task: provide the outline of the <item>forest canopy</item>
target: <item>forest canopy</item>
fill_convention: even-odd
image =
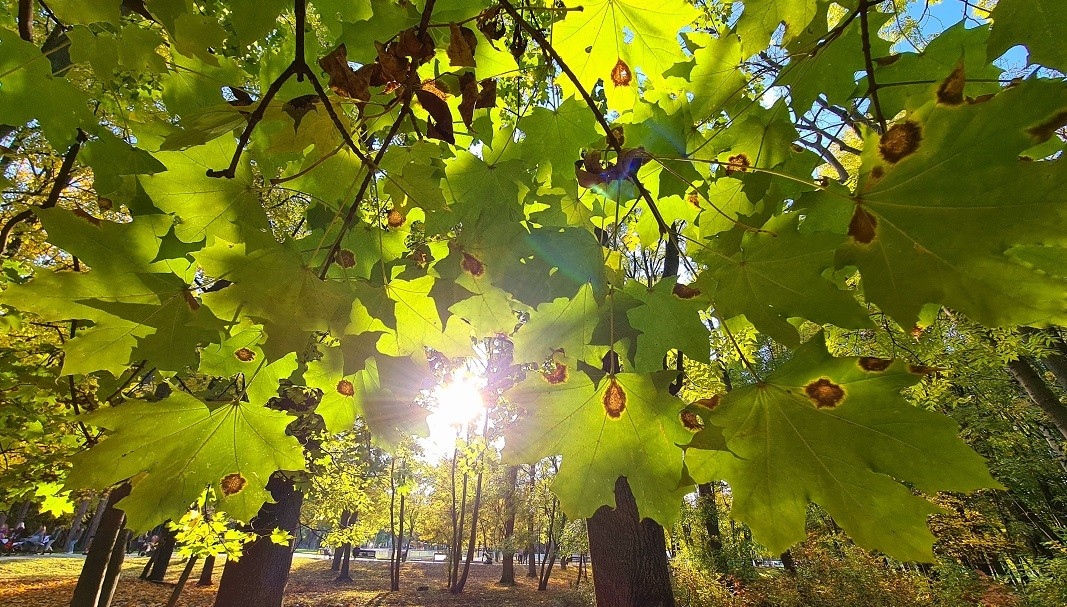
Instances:
[[[903,0],[587,1],[448,0],[344,2],[336,0],[49,0],[27,24],[11,2],[0,9],[1,281],[2,360],[3,442],[39,442],[39,454],[4,469],[8,502],[25,499],[46,481],[73,491],[129,484],[129,495],[117,503],[135,532],[180,518],[208,487],[228,515],[247,522],[279,495],[267,484],[280,473],[308,484],[322,437],[365,423],[376,446],[389,450],[426,431],[426,396],[452,370],[477,360],[508,465],[563,456],[552,488],[568,518],[586,518],[617,501],[617,479],[624,477],[641,516],[669,526],[696,484],[726,480],[734,499],[732,513],[774,554],[803,539],[809,504],[817,504],[860,545],[905,561],[932,559],[934,494],[1001,487],[949,417],[905,396],[940,386],[954,372],[947,348],[927,347],[931,327],[947,318],[991,344],[1067,323],[1067,167],[1061,157],[1067,114],[1067,3],[1057,0],[922,3]],[[933,30],[920,14],[932,6],[960,18],[954,26]],[[1049,410],[1056,425],[1067,433],[1067,414]]]

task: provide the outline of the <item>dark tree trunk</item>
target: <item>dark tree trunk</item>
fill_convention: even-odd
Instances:
[[[1063,405],[1048,386],[1045,381],[1025,357],[1010,361],[1007,368],[1015,380],[1021,385],[1032,401],[1050,417],[1062,436],[1067,439],[1067,406]]]
[[[342,548],[341,553],[341,561],[338,575],[334,580],[335,583],[344,583],[353,581],[350,575],[350,562],[352,550],[352,547],[350,543],[346,543]]]
[[[64,552],[73,554],[75,545],[80,537],[83,526],[83,521],[91,501],[90,499],[82,499],[79,503],[73,518],[72,525],[68,533],[64,546]]]
[[[406,496],[401,493],[399,502],[398,529],[391,562],[391,591],[400,591],[400,579],[401,565],[403,558],[404,532],[404,522],[406,502]]]
[[[339,555],[334,560],[338,566],[332,570],[340,572],[334,581],[336,583],[351,582],[350,569],[350,562],[352,547],[351,542],[346,542],[341,548]],[[341,525],[341,529],[348,529],[354,521],[354,517],[350,511],[346,510],[342,512]]]
[[[163,582],[176,544],[175,532],[165,526],[162,539],[156,549],[152,559],[152,565],[146,579],[155,582]]]
[[[596,566],[593,578],[597,607],[673,607],[675,603],[671,587],[663,527],[650,519],[639,520],[636,502],[625,477],[619,477],[615,487],[616,508],[602,507],[588,520],[588,528],[591,557]]]
[[[528,503],[528,525],[529,543],[527,553],[527,572],[526,577],[531,578],[538,578],[536,566],[537,534],[535,528],[535,515],[533,503],[533,498],[536,481],[536,464],[531,464],[530,471],[530,487]]]
[[[99,526],[103,515],[106,511],[109,497],[107,493],[100,497],[93,517],[80,543],[82,552],[89,552],[94,538]]]
[[[518,466],[508,466],[506,473],[505,511],[504,530],[505,542],[506,547],[503,554],[502,573],[499,585],[515,585],[515,579],[514,566],[515,546],[514,532],[516,516],[516,494]]]
[[[179,598],[187,582],[196,563],[198,557],[194,556],[191,556],[188,561],[182,572],[174,589],[171,594],[166,607],[176,607]]]
[[[1020,332],[1025,335],[1032,336],[1041,336],[1049,340],[1051,353],[1038,361],[1051,372],[1060,388],[1067,392],[1067,345],[1056,330],[1042,330],[1029,327],[1021,327]]]
[[[476,487],[471,519],[470,524],[470,532],[469,541],[462,574],[451,590],[454,595],[462,592],[468,577],[470,565],[473,559],[477,535],[476,535],[482,491],[483,472],[479,471],[476,478]]]
[[[113,599],[121,572],[121,567],[124,561],[127,544],[130,538],[131,531],[124,529],[120,533],[112,549],[101,587],[100,597],[97,603],[97,607],[109,607]]]
[[[11,527],[13,528],[24,523],[29,511],[31,505],[31,501],[25,501],[19,505],[16,511],[15,518]]]
[[[125,520],[124,513],[114,507],[115,503],[128,495],[131,488],[127,482],[112,491],[101,508],[102,513],[99,526],[96,532],[96,537],[83,564],[70,605],[72,607],[97,607],[101,605],[106,607],[107,603],[100,603],[109,564],[116,546],[121,537]]]
[[[784,569],[791,575],[797,575],[797,569],[796,564],[794,560],[790,551],[787,550],[781,554],[781,559],[783,563]]]
[[[280,607],[288,577],[292,559],[292,547],[275,545],[268,536],[276,527],[295,534],[299,526],[299,515],[303,497],[302,493],[295,489],[292,482],[279,474],[274,474],[270,479],[266,487],[276,503],[265,503],[250,525],[252,531],[261,536],[248,549],[239,561],[226,561],[214,607]]]
[[[215,563],[215,556],[207,556],[205,559],[204,566],[196,586],[209,586],[213,585],[213,570]]]
[[[340,568],[343,552],[343,548],[339,546],[334,548],[334,552],[332,558],[331,571],[337,572]]]
[[[331,570],[336,572],[340,569],[344,546],[339,546],[334,549],[333,561],[332,561]],[[342,529],[348,528],[349,524],[350,512],[347,510],[343,510],[339,523],[339,527]]]

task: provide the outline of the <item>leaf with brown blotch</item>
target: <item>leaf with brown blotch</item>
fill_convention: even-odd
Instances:
[[[453,22],[450,25],[450,41],[446,51],[451,65],[455,67],[474,67],[475,63],[474,54],[477,43],[477,38],[473,31],[469,28],[460,26]]]
[[[496,106],[497,98],[497,84],[496,79],[482,79],[479,84],[481,89],[479,93],[475,108],[479,109],[486,108],[491,108]]]
[[[418,64],[421,64],[434,56],[435,48],[432,37],[425,33],[420,38],[416,28],[409,28],[400,33],[395,48],[395,53],[401,56],[409,57]]]
[[[461,102],[458,109],[462,120],[469,130],[472,124],[474,112],[477,106],[479,98],[477,80],[472,72],[466,72],[460,76],[459,80],[461,91]]]
[[[416,98],[429,115],[427,130],[427,137],[441,140],[455,145],[452,114],[446,102],[432,92],[419,88],[415,93]]]
[[[319,59],[318,64],[329,77],[328,86],[339,96],[366,101],[370,99],[369,87],[370,83],[370,73],[359,74],[364,70],[361,68],[359,72],[353,70],[348,63],[346,46],[341,44],[327,55]]]

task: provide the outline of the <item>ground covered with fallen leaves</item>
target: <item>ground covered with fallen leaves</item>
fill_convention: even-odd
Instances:
[[[538,593],[536,579],[525,578],[525,567],[517,568],[517,586],[511,587],[499,586],[500,566],[472,563],[464,594],[451,595],[445,588],[445,571],[443,563],[406,563],[402,570],[401,591],[389,592],[388,562],[352,561],[351,573],[353,583],[336,584],[328,560],[296,558],[290,578],[284,603],[288,607],[362,607],[415,606],[438,607],[453,606],[496,607],[584,607],[591,604],[591,587],[584,579],[579,590],[574,589],[576,567],[553,571],[548,591]],[[83,562],[80,558],[49,557],[36,558],[0,559],[0,605],[7,607],[67,607]],[[113,605],[117,607],[161,607],[165,605],[183,566],[176,558],[171,564],[165,583],[159,584],[137,580],[146,558],[128,558],[125,563]],[[216,588],[195,586],[198,568],[177,605],[185,607],[212,607]],[[217,566],[215,580],[216,584],[223,568]],[[424,585],[428,590],[417,590]]]

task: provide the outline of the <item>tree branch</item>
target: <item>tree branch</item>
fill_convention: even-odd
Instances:
[[[414,87],[418,77],[416,69],[412,69],[409,76],[402,106],[397,117],[374,157],[373,161],[367,163],[367,172],[359,189],[345,216],[337,236],[329,249],[320,269],[319,274],[320,280],[325,278],[339,250],[344,236],[353,224],[355,218],[359,210],[359,206],[365,195],[374,176],[374,172],[380,163],[410,110],[410,107],[414,93]],[[436,0],[427,0],[421,18],[416,38],[421,39],[425,34]]]
[[[618,156],[622,156],[623,150],[621,144],[613,132],[604,115],[571,68],[565,63],[556,50],[540,30],[534,27],[524,19],[515,7],[507,0],[500,0],[500,5],[516,22],[520,27],[528,33],[559,67],[577,89],[598,122],[604,131],[608,145],[615,151]],[[655,203],[650,193],[641,181],[634,175],[629,177],[630,181],[634,183],[653,216],[661,233],[666,235],[673,245],[677,246],[677,238]]]
[[[862,0],[858,8],[860,19],[862,43],[862,51],[864,55],[865,69],[868,82],[868,93],[870,97],[874,115],[880,127],[880,132],[885,133],[887,129],[886,120],[878,96],[878,86],[874,73],[874,66],[871,48],[868,11],[877,0]]]
[[[19,0],[18,7],[18,28],[20,37],[27,42],[33,42],[33,0]]]
[[[79,128],[75,141],[65,154],[63,162],[46,200],[38,208],[45,209],[54,207],[58,203],[60,196],[69,184],[75,161],[82,145],[87,139],[87,134]],[[32,207],[13,216],[0,230],[0,255],[6,253],[11,233],[16,225],[29,219],[34,215]]]

